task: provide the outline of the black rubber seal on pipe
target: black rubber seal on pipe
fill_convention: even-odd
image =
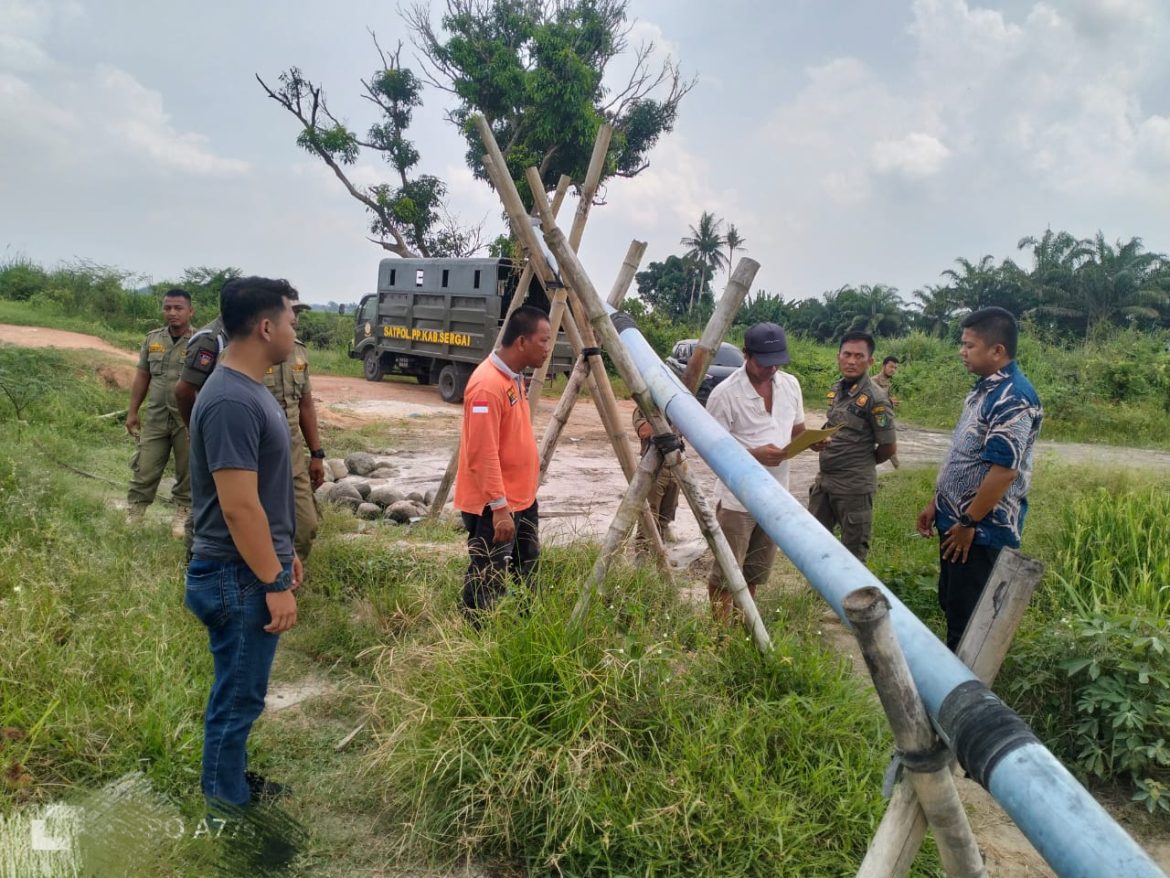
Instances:
[[[596,347],[583,347],[581,351],[581,356],[587,358],[593,356],[599,356],[602,354],[603,348],[594,346]]]
[[[619,334],[626,329],[637,328],[636,321],[625,312],[619,311],[611,315],[611,320],[615,328]]]
[[[975,781],[986,789],[991,775],[999,761],[1019,748],[1039,741],[1027,724],[980,681],[971,680],[958,685],[944,700],[939,711],[938,722],[960,764]]]

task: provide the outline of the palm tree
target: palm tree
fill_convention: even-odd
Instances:
[[[959,305],[973,311],[992,306],[1004,307],[1018,317],[1031,307],[1034,302],[1024,282],[1024,277],[1017,267],[1007,260],[1000,266],[995,265],[993,257],[985,254],[977,264],[963,257],[955,259],[961,270],[949,269],[942,272],[942,277],[949,279]]]
[[[742,238],[734,224],[729,224],[724,238],[724,242],[728,249],[727,268],[729,279],[733,264],[735,250],[746,250],[746,239]]]
[[[1113,246],[1106,241],[1101,231],[1095,238],[1081,242],[1089,248],[1091,255],[1077,270],[1074,296],[1069,305],[1085,321],[1086,335],[1090,335],[1098,324],[1111,319],[1157,319],[1166,307],[1170,298],[1158,283],[1168,264],[1162,254],[1145,252],[1140,238],[1135,237],[1124,243],[1119,240]]]
[[[935,285],[928,285],[923,289],[914,291],[912,295],[918,301],[914,304],[919,310],[918,323],[930,336],[945,337],[950,324],[960,310],[954,290],[950,287]]]
[[[840,297],[847,331],[864,331],[876,336],[894,336],[900,331],[905,321],[904,305],[896,288],[881,284],[861,286],[850,291],[851,295]]]
[[[712,212],[702,211],[698,226],[690,226],[691,236],[681,238],[681,243],[689,248],[684,255],[712,269],[712,273],[725,266],[727,258],[722,251],[725,241],[719,230],[722,221],[717,219]],[[693,284],[688,312],[692,309],[698,287]]]

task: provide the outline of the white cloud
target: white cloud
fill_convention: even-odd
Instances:
[[[933,136],[922,132],[913,132],[903,138],[882,140],[874,144],[872,154],[874,168],[881,173],[894,173],[908,180],[918,180],[937,175],[951,152],[940,140]]]
[[[146,171],[176,172],[201,177],[238,175],[250,169],[247,162],[215,154],[205,135],[178,129],[164,105],[163,96],[117,66],[101,64],[89,70],[56,62],[43,46],[55,27],[67,27],[85,17],[80,4],[0,0],[0,127],[7,137],[0,144],[0,159],[11,169],[33,170],[64,181],[78,173],[92,174],[99,166],[107,173],[133,175]]]
[[[250,168],[247,162],[215,155],[207,147],[207,138],[200,134],[176,131],[168,113],[164,110],[162,95],[145,87],[129,74],[116,68],[103,65],[98,68],[96,80],[102,116],[107,120],[107,128],[115,137],[114,144],[118,138],[135,154],[149,158],[160,169],[175,170],[199,176],[231,176],[246,172]]]

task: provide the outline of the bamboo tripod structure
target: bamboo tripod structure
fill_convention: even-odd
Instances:
[[[990,687],[994,681],[1033,593],[1043,575],[1044,565],[1011,549],[1002,549],[956,652],[958,656],[984,684]],[[905,782],[897,785],[856,878],[905,878],[909,873],[926,833],[927,819],[914,786]]]
[[[514,232],[524,248],[537,279],[552,296],[563,290],[567,294],[568,306],[564,309],[563,321],[566,335],[578,356],[585,356],[589,362],[587,379],[601,419],[627,480],[632,480],[637,464],[628,437],[622,428],[613,391],[603,364],[592,326],[580,317],[585,314],[575,292],[571,279],[563,284],[550,267],[524,209],[514,182],[506,170],[506,166],[489,126],[482,116],[475,116],[473,120],[486,147],[485,167],[509,217]],[[664,547],[648,506],[644,503],[641,520],[648,531],[653,530],[649,543],[659,569],[668,576],[670,571]],[[533,187],[534,197],[546,210],[550,209],[541,184]],[[605,154],[595,148],[594,157],[600,166]],[[588,214],[579,211],[581,229]]]
[[[555,222],[549,205],[540,192],[535,192],[535,203],[541,217],[545,239],[567,280],[574,307],[589,318],[586,327],[591,327],[602,338],[614,364],[657,436],[673,433],[624,346],[591,280]],[[771,641],[726,539],[705,496],[689,471],[681,451],[674,449],[667,452],[665,462],[680,485],[719,564],[727,574],[734,600],[757,647],[764,652],[771,650]],[[654,452],[643,457],[641,468],[630,476],[632,484],[606,537],[601,556],[572,613],[571,623],[578,624],[588,611],[594,592],[604,577],[609,563],[632,523],[632,512],[640,507],[644,515],[649,514],[645,502],[658,461]],[[656,527],[652,519],[646,533],[656,535]]]
[[[592,591],[599,589],[633,524],[633,512],[643,504],[664,466],[671,470],[671,477],[677,479],[723,573],[734,600],[741,610],[749,632],[761,651],[770,651],[771,643],[750,595],[741,569],[730,552],[722,552],[720,543],[726,541],[705,496],[682,465],[682,453],[677,450],[667,450],[665,456],[657,443],[668,449],[676,444],[673,432],[655,435],[656,444],[651,446],[643,457],[636,479],[630,484],[606,535],[601,552],[592,573],[590,589],[581,597],[574,614],[578,619],[587,609]],[[737,265],[713,315],[705,328],[699,345],[693,354],[683,381],[692,391],[706,371],[707,364],[720,344],[748,292],[759,265],[754,260],[742,259]]]

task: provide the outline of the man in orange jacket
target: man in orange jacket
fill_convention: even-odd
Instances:
[[[462,597],[464,610],[477,625],[479,614],[492,608],[504,592],[510,563],[521,580],[529,581],[539,556],[537,489],[539,473],[539,455],[531,424],[523,370],[543,364],[553,344],[549,317],[539,309],[528,305],[517,308],[509,318],[499,346],[469,377],[464,396],[464,416],[454,499],[468,533],[469,566],[466,572]]]

